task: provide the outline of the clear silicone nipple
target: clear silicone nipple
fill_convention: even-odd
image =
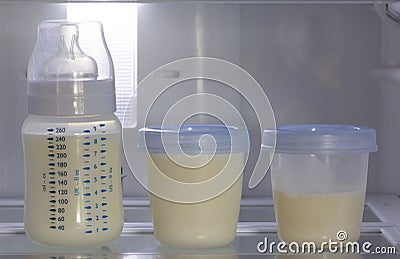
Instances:
[[[98,68],[95,60],[91,57],[85,54],[81,49],[78,43],[79,30],[77,24],[64,24],[59,27],[59,31],[61,40],[61,50],[47,62],[45,66],[45,74],[47,79],[64,80],[93,80],[97,78],[98,74]]]

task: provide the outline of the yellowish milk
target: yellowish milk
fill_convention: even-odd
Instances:
[[[85,246],[93,244],[106,243],[118,237],[123,227],[123,217],[120,170],[121,141],[119,134],[89,135],[66,135],[56,141],[55,136],[45,135],[34,135],[24,134],[25,166],[26,172],[25,211],[24,217],[25,229],[28,235],[35,241],[46,245],[59,246]],[[54,140],[49,140],[52,136]]]
[[[275,210],[278,226],[278,232],[280,239],[286,242],[314,242],[318,245],[330,239],[335,242],[342,241],[337,239],[337,231],[345,231],[347,234],[347,239],[343,241],[358,241],[360,234],[360,226],[362,218],[365,195],[365,192],[354,192],[332,193],[326,194],[322,193],[304,194],[295,194],[274,190],[273,194]]]
[[[174,246],[192,248],[197,248],[216,247],[226,245],[233,241],[235,237],[236,230],[240,207],[240,203],[242,191],[242,171],[244,160],[244,154],[233,154],[229,163],[229,168],[233,169],[231,172],[239,177],[235,182],[232,182],[232,186],[214,198],[202,202],[192,203],[182,203],[169,201],[150,193],[150,203],[152,211],[156,239],[161,243]],[[150,175],[156,171],[154,164],[167,176],[177,181],[188,183],[195,183],[205,181],[217,175],[227,163],[228,154],[218,154],[213,158],[211,162],[200,168],[194,169],[189,169],[178,165],[173,162],[164,154],[151,154],[154,165],[149,158],[147,169]],[[200,190],[197,189],[192,191],[207,192],[211,190],[204,188]],[[151,177],[149,180],[151,185]]]

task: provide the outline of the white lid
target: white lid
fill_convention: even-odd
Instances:
[[[114,71],[112,61],[105,42],[102,25],[100,22],[72,22],[64,20],[50,20],[39,23],[36,43],[28,67],[28,109],[30,114],[49,115],[82,115],[111,113],[116,110],[115,97]]]

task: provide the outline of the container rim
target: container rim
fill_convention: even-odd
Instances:
[[[276,153],[302,153],[325,152],[345,152],[368,153],[377,151],[378,147],[376,143],[376,131],[371,128],[360,126],[347,125],[329,124],[301,124],[297,125],[292,125],[280,126],[275,129],[264,130],[262,145],[262,149],[269,151],[275,150]],[[275,137],[276,139],[276,147],[275,144]]]
[[[185,153],[192,154],[197,154],[201,152],[209,153],[213,152],[220,153],[244,153],[249,152],[250,146],[250,133],[248,129],[220,124],[184,124],[180,125],[150,126],[139,129],[139,133],[142,134],[144,142],[140,145],[142,146],[152,153],[165,153],[165,146],[172,147],[173,150],[178,150],[179,146]]]

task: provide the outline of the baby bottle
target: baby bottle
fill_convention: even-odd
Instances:
[[[42,22],[38,27],[38,35],[28,68],[28,106],[29,114],[22,127],[22,132],[25,163],[25,199],[24,222],[27,235],[36,242],[51,246],[84,246],[102,244],[112,241],[120,235],[123,225],[123,213],[120,175],[121,147],[121,125],[114,113],[116,108],[113,64],[105,42],[101,22],[88,22],[76,23],[58,20]]]

